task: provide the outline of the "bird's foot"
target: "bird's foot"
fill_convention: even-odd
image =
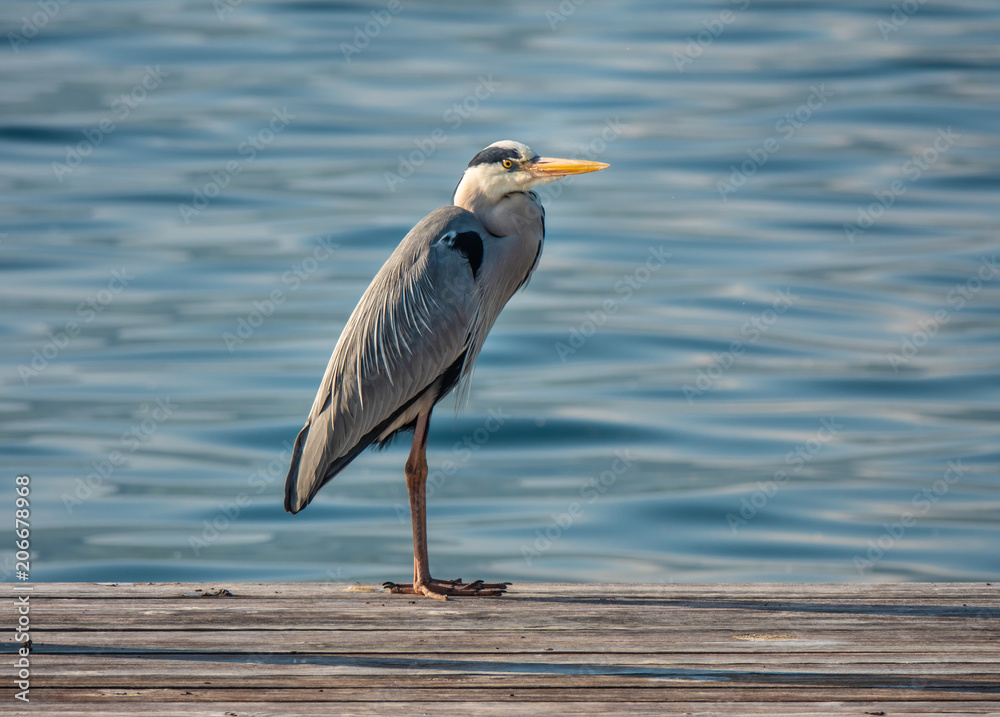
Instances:
[[[427,582],[408,584],[399,584],[391,582],[383,582],[383,587],[391,593],[420,595],[441,600],[447,600],[449,596],[489,596],[494,597],[503,595],[510,583],[486,583],[480,580],[465,584],[461,579],[451,580],[442,580],[430,578]]]

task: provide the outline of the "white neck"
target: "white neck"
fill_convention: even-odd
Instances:
[[[477,166],[466,170],[455,192],[452,203],[475,214],[490,233],[496,236],[505,236],[526,231],[533,231],[538,222],[541,208],[537,198],[530,194],[530,183],[518,182],[513,175],[505,174],[489,176]]]

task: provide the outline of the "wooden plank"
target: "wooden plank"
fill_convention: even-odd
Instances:
[[[664,715],[687,715],[695,717],[815,717],[849,715],[854,717],[884,714],[890,717],[939,717],[943,715],[996,715],[999,707],[985,703],[954,701],[894,701],[850,702],[830,701],[712,703],[704,702],[638,703],[624,699],[611,702],[582,700],[556,702],[545,700],[519,701],[510,698],[499,703],[463,701],[429,705],[425,702],[400,701],[390,704],[368,701],[330,703],[325,701],[287,703],[268,700],[231,702],[221,707],[214,703],[204,704],[192,702],[144,704],[140,713],[145,717],[277,717],[330,717],[333,713],[339,717],[384,717],[388,714],[478,717],[482,715],[510,717],[537,717],[541,715],[614,715],[618,717],[660,717]],[[102,708],[89,703],[82,706],[37,704],[25,709],[7,705],[0,706],[0,713],[42,715],[57,717],[122,717],[123,709],[113,705]]]
[[[575,691],[579,694],[582,690],[663,689],[689,688],[697,681],[699,690],[726,693],[727,698],[731,696],[731,680],[738,679],[743,688],[764,687],[772,691],[776,686],[802,690],[821,686],[831,694],[835,690],[847,691],[856,700],[855,690],[862,688],[877,689],[881,693],[891,688],[920,689],[924,698],[931,689],[947,689],[952,699],[958,699],[962,690],[966,699],[997,700],[998,691],[995,673],[975,670],[895,671],[890,681],[881,674],[853,672],[849,669],[822,670],[806,668],[793,672],[759,674],[759,665],[727,665],[710,668],[638,671],[629,666],[600,667],[589,674],[524,674],[508,663],[504,672],[476,667],[462,673],[456,663],[450,673],[441,665],[415,674],[401,669],[358,670],[355,674],[300,674],[293,671],[285,674],[264,676],[252,669],[241,675],[221,676],[213,672],[208,680],[205,673],[191,674],[180,670],[162,675],[116,671],[98,675],[84,674],[68,675],[43,672],[34,682],[34,689],[113,690],[163,689],[188,691],[194,688],[220,690],[264,690],[287,689],[290,683],[297,689],[357,690],[388,689],[409,695],[419,689],[535,689]]]
[[[204,652],[209,653],[234,652],[255,654],[390,653],[411,649],[426,651],[481,654],[499,651],[532,654],[554,651],[571,653],[612,652],[627,654],[651,654],[667,652],[704,652],[763,653],[769,651],[822,652],[844,653],[882,651],[890,653],[939,650],[954,653],[997,653],[996,631],[985,631],[974,626],[954,626],[947,633],[919,625],[904,629],[885,629],[875,625],[801,634],[785,632],[772,641],[743,640],[738,637],[774,634],[775,625],[767,622],[706,630],[680,627],[672,630],[631,631],[626,638],[611,631],[583,630],[482,630],[472,635],[462,630],[370,630],[211,631],[167,630],[107,631],[63,631],[33,630],[32,637],[38,652],[47,654],[98,651],[176,653]]]
[[[148,653],[134,654],[101,654],[101,660],[95,664],[94,653],[62,654],[42,654],[35,652],[34,657],[49,675],[85,674],[94,679],[112,667],[130,674],[161,674],[180,675],[179,679],[200,675],[210,667],[214,678],[221,679],[231,675],[241,680],[251,669],[254,674],[279,676],[321,674],[345,674],[352,667],[337,655],[198,654],[177,656]],[[891,669],[894,674],[915,670],[923,674],[959,674],[970,671],[999,672],[995,655],[973,654],[958,655],[939,652],[888,653],[884,652],[852,653],[848,662],[842,653],[802,653],[789,651],[766,653],[767,666],[778,668],[792,666],[801,668],[851,672],[870,666]],[[593,652],[588,654],[588,666],[606,668],[610,673],[620,666],[648,665],[689,667],[706,666],[748,669],[761,666],[762,655],[758,653],[737,654],[729,652],[703,653],[681,652],[644,655]],[[404,654],[400,652],[359,656],[357,670],[370,671],[375,659],[381,669],[390,670],[393,661],[438,659],[458,662],[473,660],[482,667],[483,661],[476,655],[414,652],[408,649]],[[569,673],[561,665],[578,663],[578,653],[553,653],[545,658],[554,667],[546,677]],[[511,673],[504,663],[519,663],[524,657],[516,653],[505,652],[490,655],[490,660],[496,662],[498,674]],[[439,674],[450,674],[453,670],[442,668]],[[421,675],[435,671],[429,666]]]
[[[669,598],[705,600],[720,599],[791,600],[795,599],[849,601],[861,599],[894,600],[901,599],[924,600],[931,599],[956,600],[979,597],[996,602],[1000,594],[1000,583],[760,583],[738,584],[712,583],[628,583],[517,583],[512,586],[508,595],[495,601],[500,602],[515,598],[549,597],[565,600],[593,599],[608,600],[631,598],[650,600]],[[185,594],[227,588],[237,597],[300,598],[336,598],[350,600],[406,600],[407,596],[389,595],[377,583],[355,584],[325,582],[321,583],[179,583],[37,583],[30,585],[35,596],[82,598],[180,597]]]
[[[51,657],[38,655],[36,662],[38,687],[186,687],[194,684],[216,688],[287,687],[293,677],[295,686],[327,686],[356,687],[387,680],[395,687],[418,687],[421,680],[432,679],[438,684],[460,681],[464,687],[506,685],[563,687],[627,685],[663,686],[669,683],[716,682],[725,687],[730,682],[771,684],[775,682],[811,684],[821,680],[834,681],[849,677],[852,685],[905,685],[955,684],[958,679],[966,681],[968,687],[986,693],[1000,690],[997,665],[989,661],[936,664],[899,662],[888,666],[873,660],[862,664],[838,662],[832,657],[824,662],[757,660],[740,662],[721,656],[703,656],[700,663],[675,655],[669,660],[621,655],[587,655],[583,662],[578,655],[553,654],[538,657],[510,655],[456,656],[433,653],[399,655],[343,656],[301,656],[293,659],[244,656],[233,660],[207,658],[203,655],[180,656],[170,659],[147,656],[104,656],[96,669],[91,655],[81,656],[79,662],[59,665]]]
[[[443,603],[332,584],[176,584],[119,585],[38,584],[31,594],[32,641],[32,715],[165,714],[260,715],[385,714],[388,704],[394,714],[581,714],[828,715],[1000,714],[1000,590],[989,584],[814,585],[527,585],[500,599],[461,599]],[[229,592],[220,597],[199,597],[220,587]],[[2,647],[8,654],[16,647],[9,639]],[[0,714],[13,707],[0,701]]]
[[[487,688],[439,685],[402,689],[375,685],[356,688],[268,688],[259,692],[269,700],[290,704],[315,701],[344,702],[367,701],[389,703],[401,701],[448,704],[456,701],[501,703],[507,699],[564,703],[582,699],[610,702],[620,699],[632,702],[715,701],[723,699],[732,702],[842,701],[869,702],[880,700],[907,700],[916,691],[923,700],[981,702],[997,704],[997,692],[985,694],[961,681],[944,681],[940,684],[903,684],[879,686],[818,681],[815,685],[788,687],[776,680],[752,685],[736,684],[722,689],[711,685],[580,688],[529,688],[517,687]],[[36,693],[38,703],[106,703],[113,701],[123,706],[161,702],[230,703],[247,697],[248,689],[179,688],[169,689],[120,687],[105,689],[39,689]]]
[[[814,639],[856,629],[858,625],[872,623],[872,628],[882,633],[911,632],[916,629],[914,618],[894,616],[874,616],[870,619],[832,614],[801,614],[776,610],[770,614],[715,612],[675,612],[609,611],[605,614],[565,614],[561,611],[522,617],[515,614],[495,615],[479,618],[474,615],[457,615],[446,623],[438,616],[392,614],[393,621],[404,622],[406,630],[438,630],[460,632],[473,629],[479,632],[520,630],[527,629],[540,632],[573,630],[614,633],[622,640],[630,639],[629,632],[681,634],[702,630],[708,633],[729,632],[732,639],[752,640],[754,635],[774,634],[777,640]],[[184,609],[122,610],[113,615],[83,611],[55,614],[40,605],[34,610],[39,632],[99,631],[103,632],[192,631],[245,631],[249,621],[257,632],[343,631],[394,630],[384,626],[386,616],[352,614],[337,610],[321,611],[305,610],[301,613],[272,613],[262,610],[230,610],[219,608],[198,613]],[[921,625],[957,636],[970,631],[991,630],[998,619],[971,615],[956,619],[921,617]],[[782,622],[795,628],[774,632],[775,625]]]
[[[691,617],[707,615],[716,620],[718,613],[746,611],[784,613],[783,618],[798,615],[803,619],[850,620],[869,612],[890,620],[917,616],[929,618],[1000,618],[1000,606],[988,600],[965,599],[960,605],[950,601],[923,602],[919,605],[889,601],[878,604],[823,601],[799,602],[779,600],[757,601],[618,601],[607,603],[558,601],[500,600],[470,604],[467,600],[428,604],[414,600],[393,600],[375,603],[379,609],[372,609],[373,600],[363,603],[355,601],[293,598],[274,602],[266,598],[236,599],[135,598],[110,602],[103,609],[107,614],[138,621],[134,626],[140,626],[142,619],[154,624],[161,616],[171,614],[182,620],[199,614],[213,617],[252,615],[258,628],[272,623],[287,628],[290,614],[299,622],[317,626],[318,621],[350,619],[369,623],[382,620],[387,612],[405,613],[407,620],[440,621],[442,615],[455,619],[478,620],[484,619],[522,621],[526,618],[565,621],[607,620],[609,616],[620,617],[623,624],[638,619],[670,623],[678,611],[686,610]],[[83,614],[100,614],[102,604],[91,599],[51,598],[35,597],[36,612],[45,615],[48,624],[55,626],[55,620],[77,620]]]

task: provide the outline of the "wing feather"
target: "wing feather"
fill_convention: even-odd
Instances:
[[[348,321],[333,352],[306,423],[297,439],[286,483],[285,509],[295,513],[307,505],[317,491],[369,444],[385,438],[419,398],[467,354],[481,297],[468,261],[441,240],[449,234],[472,231],[487,234],[478,219],[468,211],[452,206],[434,211],[412,229],[377,274]]]

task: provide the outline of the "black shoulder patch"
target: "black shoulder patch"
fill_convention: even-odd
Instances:
[[[489,164],[500,163],[505,159],[520,160],[520,155],[518,149],[498,147],[488,147],[475,155],[468,165],[469,168],[482,164]]]
[[[482,239],[478,233],[474,231],[467,231],[458,234],[446,240],[447,245],[451,248],[461,253],[469,263],[474,279],[478,277],[478,272],[483,260],[484,250]]]

